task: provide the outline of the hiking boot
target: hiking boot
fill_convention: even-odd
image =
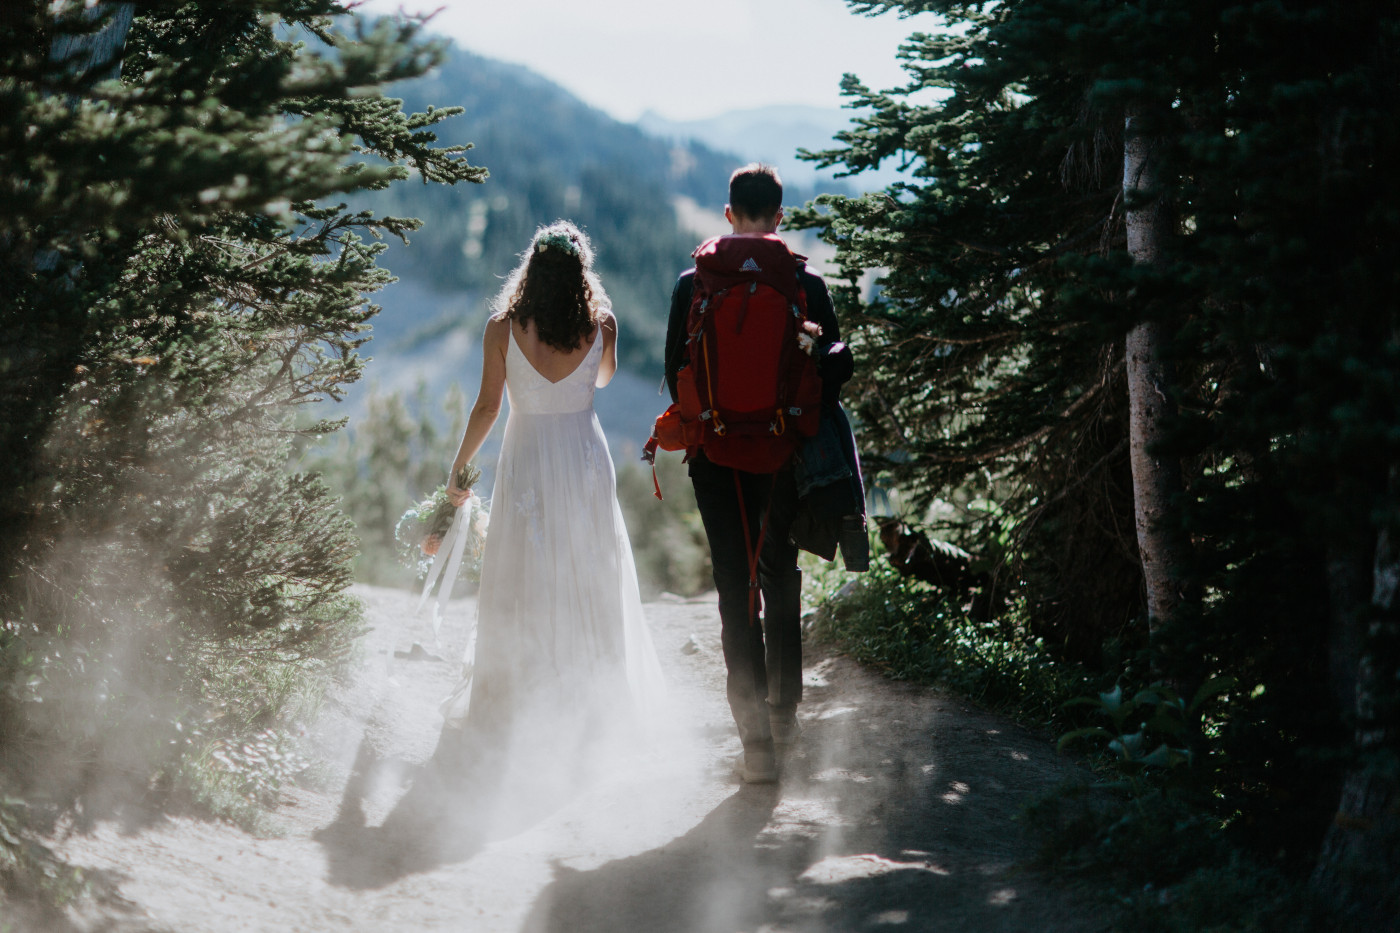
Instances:
[[[775,710],[770,713],[770,725],[773,739],[775,746],[790,746],[796,743],[802,731],[794,710],[779,711]]]
[[[773,750],[753,748],[744,750],[734,761],[734,772],[746,783],[775,783],[778,778],[776,756]]]

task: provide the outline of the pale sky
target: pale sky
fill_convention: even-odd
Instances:
[[[586,102],[621,120],[632,121],[649,109],[673,120],[703,119],[729,111],[783,104],[841,107],[840,80],[844,72],[854,72],[870,87],[881,89],[904,84],[904,74],[894,59],[899,44],[914,31],[933,31],[939,21],[929,13],[902,20],[890,13],[872,18],[853,15],[841,0],[394,0],[369,0],[360,8],[366,13],[425,12],[441,8],[430,27],[479,54],[525,65],[559,83]]]

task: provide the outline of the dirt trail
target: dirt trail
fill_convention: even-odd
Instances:
[[[779,786],[742,786],[727,770],[738,745],[723,697],[723,668],[713,599],[653,602],[647,613],[679,710],[671,742],[622,759],[562,804],[480,830],[489,801],[462,798],[437,815],[409,805],[427,782],[421,765],[433,754],[441,723],[435,707],[455,679],[457,664],[394,657],[415,642],[432,643],[425,624],[412,618],[413,597],[396,591],[360,587],[373,627],[359,675],[329,701],[310,738],[326,759],[324,790],[293,788],[276,814],[286,832],[275,838],[255,838],[230,826],[177,818],[133,831],[111,822],[55,841],[64,857],[116,880],[121,899],[73,919],[81,929],[114,931],[529,931],[649,933],[823,931],[1087,931],[1104,929],[1093,905],[1045,876],[1019,868],[1031,850],[1014,816],[1027,797],[1071,775],[1072,767],[1035,735],[938,692],[885,681],[841,657],[810,646],[800,744],[787,757]],[[471,605],[453,604],[437,654],[455,659]]]

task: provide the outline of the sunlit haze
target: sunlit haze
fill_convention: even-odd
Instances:
[[[586,4],[573,0],[512,0],[490,3],[435,0],[369,0],[359,9],[368,14],[439,11],[431,26],[475,53],[525,65],[557,82],[588,103],[629,122],[649,109],[671,120],[701,119],[727,112],[783,104],[841,107],[840,80],[849,71],[873,88],[889,88],[905,83],[895,58],[899,44],[913,32],[934,30],[939,20],[927,13],[903,20],[891,14],[868,18],[851,13],[843,0],[709,0],[703,3],[648,0],[605,0]]]

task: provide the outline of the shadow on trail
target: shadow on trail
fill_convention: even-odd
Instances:
[[[529,933],[594,933],[641,929],[653,933],[718,933],[771,928],[801,933],[829,933],[889,929],[908,931],[1083,931],[1103,928],[1060,883],[1024,867],[1035,850],[1016,818],[1026,799],[1063,781],[1066,770],[1043,741],[978,710],[947,708],[959,702],[891,684],[857,706],[839,686],[858,674],[843,663],[827,683],[812,684],[804,716],[804,735],[784,763],[778,787],[743,786],[689,832],[658,848],[581,872],[555,862],[553,882],[540,894],[523,929]]]
[[[326,852],[329,884],[359,890],[384,887],[405,876],[470,859],[489,841],[520,832],[549,815],[562,801],[539,795],[522,808],[518,796],[505,788],[498,755],[491,751],[493,744],[462,730],[444,729],[432,758],[422,766],[376,756],[368,739],[362,740],[334,822],[313,834]],[[410,787],[379,826],[368,826],[364,805],[376,781],[386,778],[410,781]]]
[[[554,862],[555,880],[540,896],[522,928],[522,933],[574,933],[578,931],[750,929],[761,914],[767,882],[778,883],[779,873],[755,857],[755,842],[768,822],[780,797],[776,785],[741,787],[684,836],[648,853],[615,861],[591,872],[578,871]]]

